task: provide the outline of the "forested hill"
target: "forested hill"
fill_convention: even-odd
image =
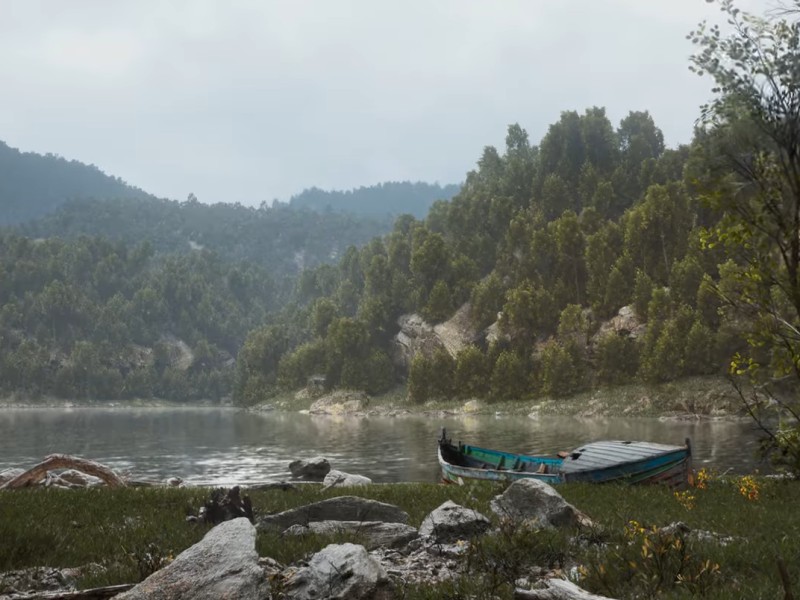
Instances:
[[[34,240],[16,235],[0,233],[0,397],[15,393],[24,397],[53,395],[65,398],[114,399],[160,397],[176,400],[219,399],[232,391],[234,358],[248,332],[268,321],[278,307],[273,281],[264,270],[253,265],[224,262],[208,251],[157,259],[149,243],[129,246],[97,238]]]
[[[158,253],[184,253],[202,249],[211,250],[227,260],[238,261],[244,260],[265,266],[276,279],[296,276],[302,269],[337,261],[350,245],[360,246],[372,238],[391,230],[391,220],[365,217],[346,213],[321,214],[310,210],[299,210],[277,202],[273,207],[263,204],[258,209],[237,204],[204,204],[191,197],[183,202],[167,200],[147,199],[133,202],[119,199],[101,200],[94,199],[70,201],[53,213],[19,228],[19,232],[34,238],[100,236],[133,244],[148,240]]]
[[[21,152],[0,141],[0,217],[0,226],[14,224],[37,218],[54,210],[69,198],[116,198],[143,199],[152,197],[140,189],[130,186],[120,179],[107,175],[95,166],[64,158],[51,154],[42,155],[31,152]]]
[[[449,200],[458,193],[460,186],[452,184],[443,186],[421,182],[388,182],[346,191],[328,191],[313,187],[291,197],[288,205],[298,208],[308,208],[319,212],[342,211],[361,215],[382,216],[410,214],[418,218],[423,218],[435,200]]]
[[[614,127],[602,108],[565,112],[536,146],[519,125],[509,126],[504,152],[488,146],[454,199],[434,203],[425,219],[399,218],[391,234],[345,255],[338,268],[304,273],[299,288],[303,309],[295,313],[295,329],[308,332],[300,344],[289,344],[281,324],[252,332],[239,355],[236,395],[240,403],[251,403],[277,390],[301,386],[312,373],[326,373],[327,385],[379,392],[394,384],[398,317],[415,312],[432,325],[448,320],[463,306],[474,342],[418,354],[408,369],[398,372],[408,379],[410,396],[420,401],[433,397],[508,399],[568,394],[597,385],[635,380],[664,381],[689,375],[719,372],[741,339],[734,319],[720,319],[718,299],[702,281],[725,283],[725,274],[733,271],[720,247],[703,252],[700,242],[705,227],[716,223],[718,216],[699,202],[700,193],[725,178],[715,157],[717,134],[699,132],[692,145],[668,150],[661,131],[647,112],[632,112]],[[634,305],[635,324],[601,329],[622,307]]]

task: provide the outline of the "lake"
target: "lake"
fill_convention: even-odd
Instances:
[[[572,449],[586,442],[601,439],[627,439],[679,444],[688,436],[692,441],[695,468],[706,466],[721,472],[743,473],[767,467],[756,459],[757,433],[750,421],[661,421],[654,419],[606,418],[470,416],[433,417],[429,415],[357,418],[317,416],[285,412],[251,413],[233,409],[188,407],[184,408],[136,408],[0,409],[0,469],[32,466],[49,453],[65,453],[92,459],[142,478],[182,477],[187,483],[214,485],[249,484],[287,479],[289,461],[321,455],[327,457],[334,468],[371,477],[376,482],[439,481],[435,444],[442,426],[447,428],[449,437],[476,445],[532,454]]]

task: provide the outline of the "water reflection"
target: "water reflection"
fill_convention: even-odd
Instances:
[[[749,422],[688,421],[667,423],[651,419],[541,417],[536,419],[496,416],[369,418],[323,417],[281,412],[254,414],[211,408],[83,409],[13,409],[0,411],[0,468],[31,465],[53,452],[81,455],[145,477],[162,478],[177,474],[192,483],[221,485],[285,479],[290,460],[325,455],[338,469],[366,475],[378,482],[401,481],[438,481],[435,442],[441,427],[446,427],[452,437],[473,444],[532,454],[569,450],[585,442],[600,439],[639,439],[678,445],[688,436],[692,441],[696,465],[741,472],[764,467],[756,462],[757,434]]]

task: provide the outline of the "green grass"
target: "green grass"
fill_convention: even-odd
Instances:
[[[758,479],[759,499],[750,500],[740,493],[735,480],[713,480],[706,489],[693,489],[690,509],[665,488],[570,484],[558,488],[562,495],[601,525],[595,530],[533,534],[507,523],[498,536],[486,537],[475,543],[468,554],[469,574],[451,584],[436,586],[410,586],[401,591],[404,598],[458,598],[470,593],[473,598],[511,598],[513,578],[530,575],[534,565],[566,570],[583,565],[586,574],[580,584],[596,593],[622,598],[646,597],[681,598],[701,594],[713,598],[777,598],[783,595],[776,562],[779,556],[787,563],[796,595],[800,590],[800,483]],[[0,571],[36,566],[73,567],[95,562],[107,570],[84,577],[80,584],[86,586],[133,582],[142,579],[150,569],[199,540],[209,528],[184,522],[187,512],[196,511],[209,494],[207,489],[156,489],[28,490],[0,492]],[[409,513],[409,523],[417,527],[431,510],[449,498],[493,517],[488,508],[490,499],[503,489],[499,484],[476,483],[460,487],[429,484],[374,485],[356,490],[358,495],[398,505]],[[644,530],[682,520],[692,528],[734,537],[728,545],[690,539],[676,549],[673,540],[663,544],[664,564],[642,557],[643,536],[633,539],[624,535],[631,520],[640,523]],[[262,532],[257,539],[257,551],[285,564],[302,558],[332,542],[359,541],[352,536],[283,538]],[[338,490],[319,492],[319,486],[301,486],[299,490],[252,493],[256,513],[272,513],[353,491]],[[662,573],[669,573],[668,559],[683,560],[688,581],[653,583]],[[705,563],[720,566],[711,575],[700,571]]]

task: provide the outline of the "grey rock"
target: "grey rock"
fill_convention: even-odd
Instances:
[[[439,542],[453,542],[457,540],[466,540],[483,534],[490,528],[491,524],[488,518],[475,510],[466,508],[448,500],[429,514],[423,521],[419,530],[420,536],[432,536]]]
[[[368,477],[360,475],[352,474],[336,470],[331,470],[325,477],[323,481],[325,489],[333,487],[347,487],[362,486],[372,484],[372,480]]]
[[[0,573],[0,597],[7,595],[37,592],[75,591],[75,577],[70,577],[61,570],[50,567],[34,567],[25,569]]]
[[[119,600],[165,600],[260,599],[265,597],[268,591],[268,584],[259,565],[255,545],[256,530],[246,517],[224,522],[210,530],[201,541],[179,554],[172,563],[153,574],[130,590],[114,597]]]
[[[283,531],[296,524],[306,525],[312,522],[325,521],[377,521],[393,523],[408,523],[408,514],[396,506],[354,496],[340,496],[282,512],[277,514],[260,517],[257,526],[259,530],[275,529]]]
[[[285,583],[285,594],[293,600],[318,600],[323,598],[333,600],[356,600],[389,597],[387,574],[377,560],[369,555],[363,546],[348,543],[330,545],[318,552],[312,557],[307,566],[296,571]]]
[[[369,397],[364,391],[342,390],[337,390],[314,401],[309,408],[309,414],[337,415],[358,413],[364,411],[368,407],[369,401]]]
[[[317,456],[309,460],[297,460],[293,461],[288,465],[293,477],[313,481],[323,481],[324,477],[330,472],[331,468],[329,461],[326,458]]]
[[[398,548],[403,547],[418,536],[417,530],[412,526],[401,523],[387,523],[375,521],[320,521],[308,523],[308,525],[294,525],[284,531],[282,535],[305,535],[309,534],[326,535],[336,535],[343,534],[355,536],[356,540],[370,550],[383,547],[388,548]]]
[[[581,525],[591,526],[593,522],[586,515],[567,502],[563,498],[553,487],[542,481],[531,479],[517,480],[507,488],[504,493],[495,497],[490,504],[491,509],[494,513],[502,518],[512,520],[534,528],[567,527]]]

